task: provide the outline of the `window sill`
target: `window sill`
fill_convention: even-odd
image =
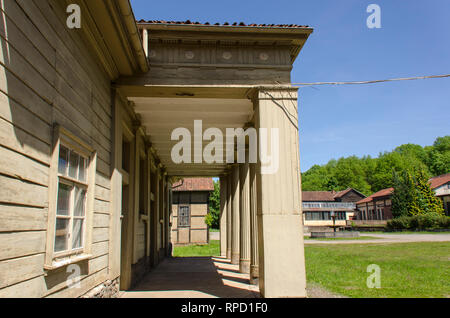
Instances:
[[[54,261],[51,265],[44,265],[44,269],[47,271],[55,270],[56,269],[72,264],[86,260],[92,257],[92,255],[88,254],[79,254],[81,255],[74,256],[67,259],[62,260],[58,261]]]

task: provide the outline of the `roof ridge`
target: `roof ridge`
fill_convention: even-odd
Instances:
[[[261,27],[284,28],[311,28],[307,25],[289,24],[263,24],[251,23],[247,24],[244,22],[236,22],[230,23],[226,22],[222,23],[214,23],[214,24],[207,22],[202,23],[197,21],[190,21],[189,19],[185,21],[177,21],[155,20],[149,20],[141,19],[137,21],[137,23],[156,24],[167,24],[190,25],[214,26],[230,26],[253,27]]]

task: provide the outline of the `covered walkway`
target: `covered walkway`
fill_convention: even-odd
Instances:
[[[239,272],[239,265],[232,265],[230,261],[224,258],[218,257],[178,257],[174,258],[165,258],[154,271],[147,274],[134,289],[120,293],[122,298],[214,298],[218,297],[223,298],[252,298],[259,297],[259,291],[257,285],[250,285],[248,275]]]

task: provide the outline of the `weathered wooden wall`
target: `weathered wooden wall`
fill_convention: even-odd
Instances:
[[[111,121],[110,80],[100,67],[81,37],[79,30],[70,30],[65,26],[66,13],[60,1],[20,0],[2,1],[0,28],[0,187],[0,297],[41,297],[45,296],[72,297],[81,295],[107,279],[108,264],[110,205]],[[52,143],[52,127],[56,122],[95,148],[98,155],[95,182],[95,193],[92,258],[82,264],[80,288],[67,288],[67,279],[71,272],[67,273],[65,267],[45,273],[43,268],[47,226],[49,167]]]
[[[171,242],[174,244],[179,244],[196,243],[203,244],[208,243],[208,227],[205,222],[205,218],[208,212],[208,192],[179,192],[175,191],[173,194],[171,222],[172,225],[171,230]],[[190,208],[190,227],[178,227],[178,204],[188,204]],[[185,197],[180,199],[180,195]]]

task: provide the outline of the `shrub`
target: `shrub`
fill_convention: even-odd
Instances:
[[[430,213],[426,214],[422,214],[411,216],[403,216],[387,221],[387,230],[423,230],[446,229],[450,229],[450,217],[442,215],[435,213]]]
[[[401,216],[394,219],[388,221],[386,227],[389,230],[396,230],[409,229],[410,227],[410,222],[412,217],[406,216]]]

